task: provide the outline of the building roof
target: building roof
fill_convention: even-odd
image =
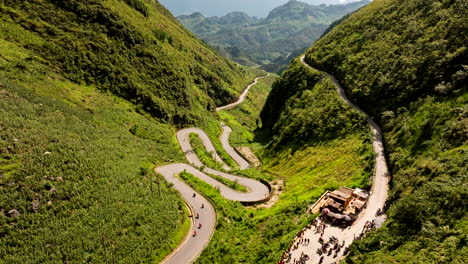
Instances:
[[[328,200],[325,206],[328,206],[341,210],[343,209],[343,205],[334,201],[335,200],[331,199],[329,200]]]
[[[343,197],[338,194],[332,193],[331,192],[329,198],[330,196],[331,200],[337,201],[335,202],[340,202],[344,204],[345,203],[347,199]]]
[[[368,196],[369,196],[368,192],[365,191],[361,189],[357,188],[356,188],[353,193],[354,195],[359,197],[363,199],[363,200],[367,200]]]
[[[353,193],[354,191],[355,190],[347,187],[340,187],[339,192],[340,192],[347,195],[351,196]]]
[[[311,206],[310,210],[314,213],[319,213],[321,208],[328,207],[331,209],[337,209],[333,211],[343,212],[347,214],[355,214],[362,210],[366,203],[369,193],[361,189],[353,189],[345,187],[341,187],[340,189],[331,192],[327,191]],[[346,207],[343,205],[347,205]]]
[[[350,198],[352,197],[352,191],[350,194],[347,190],[343,190],[343,192],[340,188],[340,190],[336,190],[332,192],[331,192],[330,196],[334,199],[343,200],[341,201],[346,201]]]
[[[367,201],[355,200],[353,204],[353,207],[354,205],[357,209],[361,210],[365,204],[366,202]]]

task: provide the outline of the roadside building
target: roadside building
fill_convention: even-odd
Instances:
[[[328,191],[323,194],[318,201],[317,201],[308,209],[313,213],[317,213],[322,212],[325,208],[326,215],[340,219],[355,219],[365,206],[369,195],[367,192],[361,189],[354,189],[346,187],[340,187],[340,189],[332,191]]]

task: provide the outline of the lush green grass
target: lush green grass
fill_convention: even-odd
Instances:
[[[221,170],[225,170],[222,168],[222,164],[220,161],[216,161],[213,157],[212,155],[213,153],[207,151],[198,135],[194,133],[189,134],[190,139],[190,143],[194,151],[197,155],[201,162],[206,166],[214,169]]]
[[[374,156],[371,148],[371,144],[369,140],[363,140],[361,135],[352,134],[345,138],[341,139],[336,139],[320,145],[314,146],[308,146],[301,149],[285,149],[269,157],[264,157],[264,170],[273,172],[285,180],[285,185],[284,190],[276,207],[285,208],[295,203],[305,201],[311,204],[322,195],[325,190],[334,190],[342,186],[353,187],[367,187],[368,181],[372,175],[373,161]]]
[[[104,262],[110,259],[131,262],[136,259],[158,260],[178,244],[188,229],[183,203],[173,189],[163,181],[143,172],[151,171],[154,164],[162,164],[169,161],[183,161],[183,157],[178,149],[172,128],[137,113],[132,105],[114,97],[101,94],[89,87],[82,90],[87,91],[82,107],[33,92],[21,86],[2,79],[0,83],[0,133],[2,158],[0,184],[0,207],[7,212],[16,208],[22,215],[17,218],[7,217],[4,213],[0,214],[0,238],[2,261],[14,263],[61,262],[67,260],[89,262]],[[55,89],[63,86],[76,87],[73,83],[62,81],[53,81],[46,78],[46,81],[36,80],[37,88]],[[150,139],[132,134],[129,130],[136,126],[154,136]],[[31,209],[34,200],[40,201],[36,213]],[[155,179],[161,182],[160,192],[156,191]],[[57,89],[58,94],[65,91]]]
[[[229,201],[223,198],[216,189],[201,181],[197,178],[187,173],[182,173],[181,177],[187,182],[202,193],[212,201],[216,208],[218,213],[216,231],[208,246],[194,263],[272,263],[277,261],[280,257],[283,251],[288,245],[298,231],[310,221],[310,216],[304,214],[306,208],[306,204],[298,204],[290,207],[280,213],[269,213],[269,210],[247,208],[243,206],[238,202]]]
[[[248,188],[244,187],[245,186],[239,184],[237,181],[233,181],[229,180],[217,175],[211,174],[206,174],[209,176],[213,178],[227,186],[234,190],[242,192],[247,192],[248,190]]]

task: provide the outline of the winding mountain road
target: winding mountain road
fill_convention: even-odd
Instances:
[[[366,208],[361,213],[351,227],[344,229],[328,225],[324,231],[323,240],[328,241],[331,236],[337,237],[340,244],[344,241],[344,247],[348,247],[362,232],[367,221],[375,220],[378,210],[383,208],[388,195],[388,186],[390,178],[384,152],[382,132],[379,126],[373,121],[371,117],[360,108],[351,102],[345,94],[344,90],[335,78],[331,75],[327,74],[331,79],[337,88],[338,95],[349,105],[362,114],[366,118],[373,136],[373,149],[376,154],[375,161],[375,174],[373,178],[373,182]],[[302,245],[296,250],[292,251],[292,259],[299,260],[302,252],[311,256],[311,259],[305,263],[319,263],[321,257],[315,253],[322,246],[318,241],[321,235],[311,228],[304,233],[303,238],[310,238],[310,244]],[[342,250],[336,254],[326,255],[325,253],[322,264],[334,263],[340,260],[344,257]],[[314,69],[305,60],[305,56],[301,56],[301,61],[305,66]]]
[[[221,158],[217,153],[207,134],[202,130],[198,128],[186,128],[177,132],[177,138],[180,146],[187,160],[191,165],[180,163],[171,164],[155,168],[155,171],[161,174],[168,182],[173,183],[175,189],[180,192],[191,212],[192,218],[191,231],[177,249],[164,259],[161,263],[168,264],[182,264],[191,263],[198,257],[209,242],[214,232],[216,223],[216,211],[212,204],[188,185],[177,177],[181,172],[188,172],[203,181],[220,190],[220,194],[225,198],[231,200],[245,202],[255,202],[264,200],[269,196],[270,192],[269,188],[265,185],[257,181],[248,178],[242,177],[219,171],[204,166],[194,151],[190,143],[190,134],[194,134],[198,135],[207,151],[212,154],[213,159],[218,162],[225,171],[229,171],[231,169]],[[222,122],[221,124],[223,131],[220,138],[223,147],[226,151],[238,165],[240,169],[245,169],[249,168],[249,163],[239,155],[229,143],[229,136],[232,130]],[[234,190],[212,178],[208,174],[218,175],[231,181],[235,181],[239,184],[244,186],[249,190],[246,192],[239,192]],[[268,77],[266,76],[256,78],[254,82],[248,86],[242,94],[237,102],[215,109],[218,111],[225,109],[230,109],[235,107],[244,101],[247,94],[251,87],[257,83],[260,78]],[[193,235],[196,230],[196,236]]]
[[[270,76],[269,72],[267,75],[258,77],[255,79],[253,83],[248,86],[247,87],[236,102],[220,107],[216,108],[217,113],[218,112],[222,110],[231,109],[237,106],[242,103],[245,99],[248,93],[251,88],[252,87],[257,84],[260,79]]]

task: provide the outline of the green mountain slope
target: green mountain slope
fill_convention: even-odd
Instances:
[[[194,39],[192,34],[183,29],[170,14],[161,5],[154,1],[143,2],[139,0],[125,1],[105,1],[90,0],[82,1],[7,1],[1,6],[2,20],[2,35],[5,40],[16,44],[47,61],[67,78],[77,83],[96,85],[101,91],[108,91],[140,105],[154,117],[180,124],[193,122],[197,117],[197,112],[191,109],[211,109],[216,105],[224,104],[233,100],[235,92],[240,90],[244,87],[242,79],[244,73],[234,64],[220,57],[202,42]],[[135,7],[128,6],[127,2]]]
[[[116,262],[127,263],[159,261],[180,243],[189,227],[185,205],[169,184],[152,172],[154,165],[185,161],[176,141],[174,127],[215,119],[214,106],[230,102],[256,75],[221,57],[187,31],[156,1],[117,0],[55,1],[21,1],[9,0],[0,2],[0,263],[95,263]]]
[[[468,62],[466,1],[374,0],[371,4],[355,13],[334,28],[307,51],[306,60],[310,65],[333,74],[344,87],[349,97],[373,116],[380,124],[384,132],[387,153],[393,177],[388,205],[388,219],[384,227],[353,246],[347,263],[464,263],[468,255],[466,244],[468,204],[464,198],[467,194],[468,125],[467,92]],[[273,145],[284,146],[287,138],[302,131],[312,130],[307,134],[299,134],[314,142],[328,142],[329,131],[322,136],[321,131],[331,129],[333,135],[340,137],[340,131],[346,127],[341,118],[334,116],[335,108],[300,99],[308,95],[321,79],[306,81],[294,63],[275,85],[262,114],[264,125],[272,131]],[[324,124],[318,130],[312,129],[314,124]],[[338,127],[329,128],[336,120]],[[322,110],[321,115],[316,115],[317,108]],[[316,121],[315,116],[319,116],[325,120]],[[303,115],[293,114],[305,111]]]
[[[267,64],[276,59],[286,59],[293,51],[307,47],[320,36],[333,21],[369,3],[367,0],[341,5],[323,5],[315,6],[297,1],[290,1],[284,5],[273,9],[266,18],[259,19],[240,12],[234,12],[222,17],[204,17],[201,13],[179,16],[178,19],[188,28],[198,36],[210,44],[221,49],[235,47],[243,51],[251,57],[253,62],[259,65]],[[238,59],[236,54],[230,53],[231,58],[241,63],[246,63],[242,58]],[[274,68],[279,71],[280,66]],[[285,64],[289,63],[289,59]]]

